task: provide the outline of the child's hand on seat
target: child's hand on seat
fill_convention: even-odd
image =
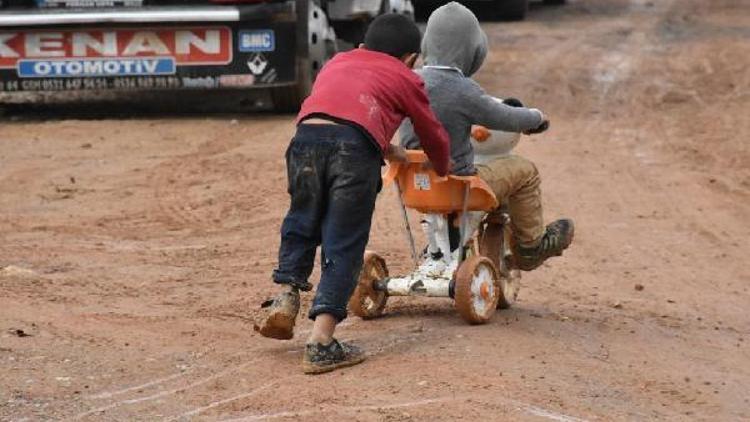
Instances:
[[[406,150],[402,147],[398,145],[390,144],[386,153],[385,159],[391,162],[399,162],[403,163],[407,161]]]

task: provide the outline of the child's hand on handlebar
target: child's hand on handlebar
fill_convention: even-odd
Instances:
[[[544,120],[537,128],[531,129],[523,132],[524,134],[529,135],[538,134],[544,132],[549,129],[550,124],[549,120]]]
[[[398,145],[390,144],[386,153],[385,159],[391,162],[399,162],[403,163],[407,161],[406,150],[402,147]]]
[[[543,132],[549,129],[550,123],[549,119],[546,116],[541,110],[535,109],[531,109],[536,111],[540,114],[541,118],[541,124],[535,128],[529,129],[523,132],[524,134],[529,135],[538,134]]]

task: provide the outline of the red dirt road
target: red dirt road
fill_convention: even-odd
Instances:
[[[363,345],[372,355],[364,364],[315,378],[300,374],[300,352],[311,322],[301,319],[295,339],[284,343],[263,338],[251,331],[256,305],[274,291],[270,279],[278,244],[278,228],[287,204],[283,152],[294,129],[290,116],[257,115],[238,118],[154,118],[130,120],[3,120],[0,128],[0,420],[388,420],[750,420],[750,242],[750,0],[578,0],[563,7],[535,8],[525,23],[485,23],[493,50],[477,80],[498,96],[516,96],[550,114],[553,129],[532,139],[524,138],[518,152],[536,161],[542,174],[547,219],[568,215],[579,223],[573,249],[533,273],[525,274],[518,304],[482,326],[468,326],[459,319],[449,300],[392,299],[383,318],[371,321],[349,318],[339,335]],[[383,253],[393,274],[408,270],[409,256],[394,196],[387,191],[379,198],[370,248]]]

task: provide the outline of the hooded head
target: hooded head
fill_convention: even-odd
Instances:
[[[482,30],[476,17],[471,11],[464,6],[456,2],[451,2],[436,9],[429,17],[422,42],[422,50],[425,65],[434,65],[455,67],[461,70],[465,76],[471,76],[480,68],[487,54],[487,36]]]

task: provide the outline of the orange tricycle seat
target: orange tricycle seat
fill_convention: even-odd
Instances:
[[[490,211],[498,207],[498,201],[493,192],[485,182],[477,176],[461,176],[451,175],[444,177],[438,176],[433,169],[424,169],[424,164],[428,162],[426,154],[420,150],[407,150],[407,160],[403,163],[394,162],[389,164],[389,168],[383,177],[385,186],[394,181],[398,184],[404,205],[424,213],[447,213],[463,211],[464,206],[465,190],[468,184],[469,191],[467,211]]]

